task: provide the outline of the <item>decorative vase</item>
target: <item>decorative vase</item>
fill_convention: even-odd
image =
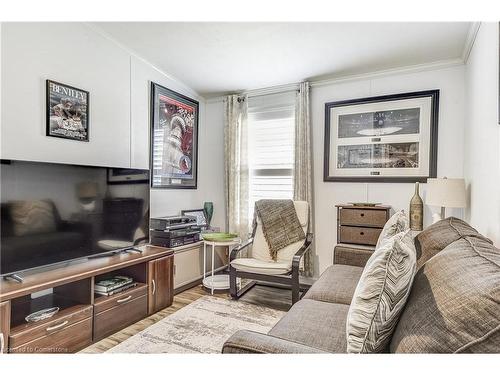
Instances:
[[[214,210],[213,206],[213,202],[205,202],[203,207],[205,214],[207,222],[207,225],[210,226],[211,221],[213,214],[213,210]]]
[[[423,231],[423,202],[419,194],[419,184],[417,181],[415,184],[415,192],[410,202],[410,229],[416,231]]]

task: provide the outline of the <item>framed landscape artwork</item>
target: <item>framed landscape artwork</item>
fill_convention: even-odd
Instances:
[[[89,92],[64,84],[50,80],[46,80],[46,135],[49,136],[88,142],[89,140]]]
[[[199,102],[154,83],[151,83],[151,188],[197,189],[197,183],[198,124],[199,108]]]
[[[324,181],[387,182],[426,182],[427,178],[436,176],[439,97],[439,90],[426,91],[382,96],[325,103],[325,138],[324,161]]]

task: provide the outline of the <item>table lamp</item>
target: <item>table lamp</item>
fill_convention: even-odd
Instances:
[[[464,179],[454,178],[445,178],[431,178],[427,179],[427,183],[426,204],[430,206],[436,206],[441,207],[441,212],[433,214],[433,223],[445,218],[445,208],[448,207],[462,208],[466,207],[466,198],[465,183]]]

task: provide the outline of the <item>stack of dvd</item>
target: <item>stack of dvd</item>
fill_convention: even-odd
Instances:
[[[137,286],[137,283],[133,281],[133,279],[127,276],[115,276],[110,278],[98,281],[94,285],[94,293],[101,295],[110,296],[114,294],[128,289]]]

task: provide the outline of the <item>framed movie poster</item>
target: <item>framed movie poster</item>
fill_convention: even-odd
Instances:
[[[151,188],[180,188],[197,189],[197,163],[199,102],[154,83],[151,83]]]
[[[324,161],[324,181],[379,182],[425,182],[430,177],[436,177],[437,163],[439,90],[426,91],[325,103],[325,138]]]
[[[88,142],[89,140],[89,92],[64,84],[49,80],[46,80],[46,135],[55,137]]]

